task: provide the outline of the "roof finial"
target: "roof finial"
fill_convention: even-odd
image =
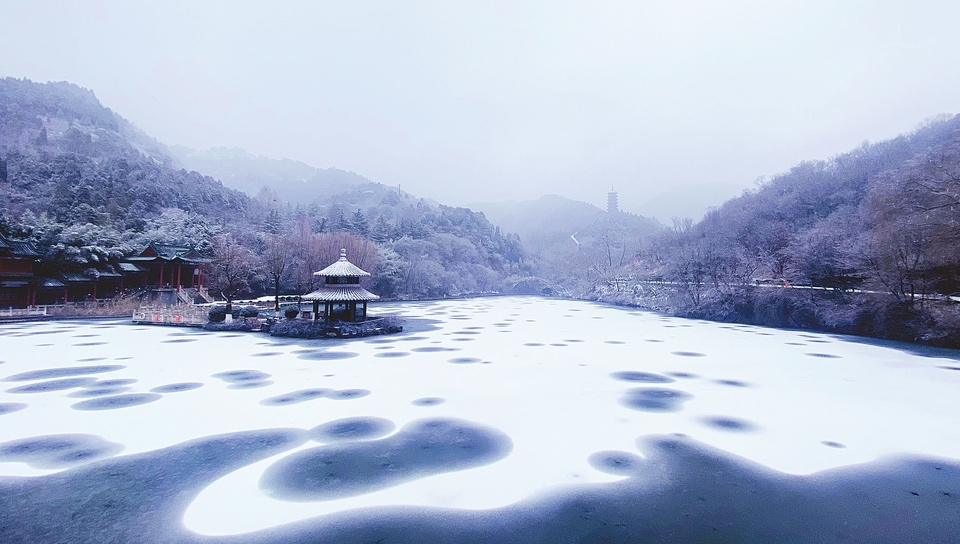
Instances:
[[[346,261],[346,249],[344,248],[342,248],[340,254],[340,260],[342,261]]]

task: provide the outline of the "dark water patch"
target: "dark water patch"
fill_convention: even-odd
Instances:
[[[368,440],[380,438],[387,435],[396,428],[394,423],[388,419],[377,417],[352,417],[335,420],[318,426],[308,431],[308,435],[312,440],[325,443]]]
[[[409,336],[411,337],[406,337],[398,338],[397,341],[419,341],[426,340],[430,339],[428,337],[420,336]]]
[[[785,346],[786,345],[803,346],[808,344],[801,342],[785,342]]]
[[[620,451],[602,451],[593,453],[589,456],[587,461],[592,467],[601,472],[616,475],[631,475],[637,473],[644,463],[641,457],[632,453]]]
[[[91,377],[77,377],[75,378],[66,378],[39,382],[12,388],[5,391],[8,393],[21,394],[38,393],[67,390],[86,386],[96,382],[96,379]]]
[[[522,345],[532,347],[541,347],[545,345],[542,343],[525,343]]]
[[[714,380],[714,382],[719,384],[724,385],[735,387],[742,387],[740,388],[750,387],[749,383],[738,380],[722,379]]]
[[[269,357],[278,356],[284,354],[281,352],[258,352],[260,353],[255,353],[249,355],[252,357]]]
[[[307,389],[296,391],[265,399],[260,401],[260,404],[266,406],[280,406],[296,404],[310,400],[327,397],[334,393],[334,389],[320,388]]]
[[[97,334],[77,334],[79,335],[74,335],[71,337],[78,338],[85,338],[98,337],[102,335]]]
[[[409,352],[395,351],[386,352],[374,354],[374,357],[381,358],[396,358],[409,356],[410,354]]]
[[[77,362],[94,362],[103,360],[107,360],[106,359],[105,357],[88,357],[90,358],[86,358],[78,359]]]
[[[480,333],[476,331],[468,330],[465,330],[461,331],[456,331],[451,334],[458,335],[479,335]]]
[[[813,339],[808,341],[811,343],[832,343],[832,341],[827,340]]]
[[[71,408],[78,410],[91,411],[117,409],[146,404],[161,399],[163,395],[152,393],[134,393],[132,394],[126,394],[102,397],[79,402],[71,405]]]
[[[197,341],[197,339],[189,338],[175,338],[177,339],[162,340],[161,343],[186,343],[193,342]]]
[[[607,344],[612,344],[617,345],[624,344],[627,342],[616,340],[608,340],[603,342]]]
[[[74,344],[71,346],[78,347],[87,347],[103,345],[107,344],[107,342],[86,342],[84,343],[80,343]]]
[[[232,371],[227,371],[214,374],[212,376],[228,383],[240,383],[266,380],[272,376],[257,370],[234,370]]]
[[[44,343],[42,344],[35,344],[35,347],[49,347],[55,345],[51,343]]]
[[[453,419],[429,419],[410,422],[394,435],[378,440],[324,446],[297,452],[280,460],[266,469],[260,481],[260,488],[275,499],[301,502],[340,499],[364,494],[428,476],[487,465],[506,457],[514,447],[510,438],[499,430],[463,420]]]
[[[676,351],[670,353],[673,355],[685,357],[705,357],[706,355],[702,353],[697,352],[685,351]]]
[[[611,378],[622,381],[650,383],[671,383],[676,381],[674,379],[664,376],[652,373],[633,371],[618,371],[610,374]]]
[[[371,394],[370,390],[362,389],[345,389],[335,391],[329,395],[329,398],[333,400],[349,400],[364,397]]]
[[[8,414],[22,410],[28,407],[28,404],[24,403],[10,402],[0,402],[0,415]]]
[[[828,447],[840,449],[846,448],[847,447],[843,444],[838,442],[832,441],[821,441],[821,444],[824,445]]]
[[[754,424],[741,419],[722,416],[710,416],[701,418],[700,421],[706,425],[723,430],[743,432],[751,432],[757,430],[757,426]]]
[[[469,320],[473,318],[469,317],[457,317],[451,316],[450,319],[463,320]]]
[[[377,339],[373,340],[369,340],[365,342],[367,343],[372,344],[389,344],[394,343],[399,340],[397,339]],[[303,350],[306,351],[312,351],[310,350]]]
[[[262,388],[274,384],[274,382],[270,380],[264,380],[260,381],[254,381],[235,383],[227,386],[227,389],[247,389]]]
[[[691,394],[678,390],[662,388],[635,388],[626,391],[619,401],[623,405],[634,410],[653,412],[673,412],[681,410],[684,402],[693,398]]]
[[[88,387],[68,394],[67,396],[73,398],[85,398],[98,397],[119,394],[132,390],[132,387],[118,386],[113,387]]]
[[[960,371],[960,366],[938,366],[937,368],[945,369],[950,370],[955,370]]]
[[[822,353],[816,353],[812,352],[810,353],[805,353],[805,355],[821,358],[841,358],[841,356],[832,354]]]
[[[378,346],[373,349],[377,350],[385,350],[396,349],[396,346],[388,345],[386,346]]]
[[[31,371],[17,374],[6,377],[2,381],[26,381],[55,378],[79,376],[117,371],[126,368],[126,366],[120,365],[97,365],[95,366],[89,366],[58,368],[54,368]]]
[[[473,341],[476,339],[472,338],[454,338],[450,340],[456,342],[462,342]]]
[[[437,346],[426,346],[422,347],[411,348],[413,352],[420,352],[422,353],[437,352],[460,351],[460,348],[445,347]]]
[[[550,346],[559,347],[566,347],[569,345],[565,343],[551,343]]]
[[[121,379],[99,380],[86,387],[112,387],[125,386],[133,384],[138,382],[138,379],[129,378]]]
[[[458,357],[456,358],[452,358],[448,360],[449,363],[458,364],[470,364],[477,363],[481,362],[481,359],[472,357]]]
[[[564,339],[563,342],[572,343],[582,343],[585,341],[581,339]]]
[[[98,435],[80,434],[59,434],[39,436],[11,441],[0,444],[0,461],[23,462],[34,468],[43,469],[59,469],[114,456],[124,449],[123,445],[107,441]]]
[[[685,372],[667,372],[666,374],[673,377],[687,379],[692,379],[699,378],[699,375],[691,373]]]
[[[647,342],[656,343],[661,343],[665,341],[658,339],[646,339],[643,341]]]
[[[113,359],[115,360],[130,360],[134,358],[131,356],[125,356],[123,357],[117,357]]]
[[[203,384],[199,382],[183,382],[179,383],[175,383],[158,386],[150,389],[150,392],[163,394],[170,393],[181,392],[196,389],[203,386]]]
[[[352,358],[359,356],[359,353],[354,352],[334,351],[323,351],[317,350],[302,353],[298,356],[300,359],[313,360],[340,360]]]
[[[511,323],[500,322],[498,323],[493,323],[493,326],[498,327],[507,327],[511,326]]]
[[[471,326],[467,327],[464,327],[465,330],[482,330],[486,327],[480,326]]]

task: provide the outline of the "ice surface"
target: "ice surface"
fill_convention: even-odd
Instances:
[[[682,433],[699,442],[786,474],[810,474],[902,453],[958,459],[960,455],[960,364],[955,351],[920,354],[916,348],[859,342],[843,337],[687,320],[589,303],[532,298],[507,297],[438,302],[373,305],[371,313],[397,313],[408,318],[407,333],[374,339],[290,341],[258,335],[174,331],[163,327],[134,327],[122,321],[49,322],[0,325],[0,379],[10,385],[0,392],[0,444],[24,444],[41,449],[64,444],[48,437],[74,437],[76,456],[58,461],[48,453],[0,458],[0,476],[40,476],[122,452],[121,458],[227,433],[308,428],[313,441],[234,469],[204,488],[186,511],[183,521],[190,530],[209,535],[239,534],[363,507],[404,506],[481,510],[511,505],[572,485],[621,481],[632,476],[645,461],[637,437]],[[483,464],[432,463],[408,452],[417,439],[403,430],[423,420],[455,421],[508,438],[513,448]],[[270,467],[297,467],[312,456],[336,461],[352,478],[342,493],[329,486],[285,501],[283,490],[300,489],[294,480],[272,487],[263,480]],[[397,474],[386,478],[371,460],[378,453],[398,456]]]

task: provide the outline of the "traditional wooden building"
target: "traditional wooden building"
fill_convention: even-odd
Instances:
[[[360,286],[360,278],[371,275],[347,260],[345,249],[341,249],[341,254],[338,261],[313,275],[323,277],[323,283],[320,288],[302,297],[302,300],[313,301],[313,315],[315,321],[319,319],[319,303],[324,302],[324,319],[328,321],[344,321],[351,322],[364,321],[367,316],[367,305],[368,301],[379,299],[378,295],[371,293]]]
[[[153,294],[154,301],[166,304],[175,304],[181,302],[191,303],[199,298],[211,302],[212,300],[204,287],[203,267],[212,261],[200,253],[197,248],[150,243],[137,255],[126,259],[119,265],[124,277],[124,287],[144,289]]]
[[[41,256],[31,242],[8,238],[0,234],[0,307],[13,307],[22,308],[36,304],[36,284],[35,268]]]

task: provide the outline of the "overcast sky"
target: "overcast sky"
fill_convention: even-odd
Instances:
[[[0,75],[43,81],[66,80],[94,90],[100,101],[163,142],[205,149],[214,146],[242,147],[255,154],[300,160],[318,167],[337,167],[447,203],[531,199],[550,192],[602,205],[613,184],[626,211],[638,211],[641,203],[673,187],[695,184],[751,186],[758,177],[784,171],[801,160],[826,157],[910,130],[935,114],[960,112],[960,2],[759,1],[755,2],[398,2],[73,2],[1,1]]]

